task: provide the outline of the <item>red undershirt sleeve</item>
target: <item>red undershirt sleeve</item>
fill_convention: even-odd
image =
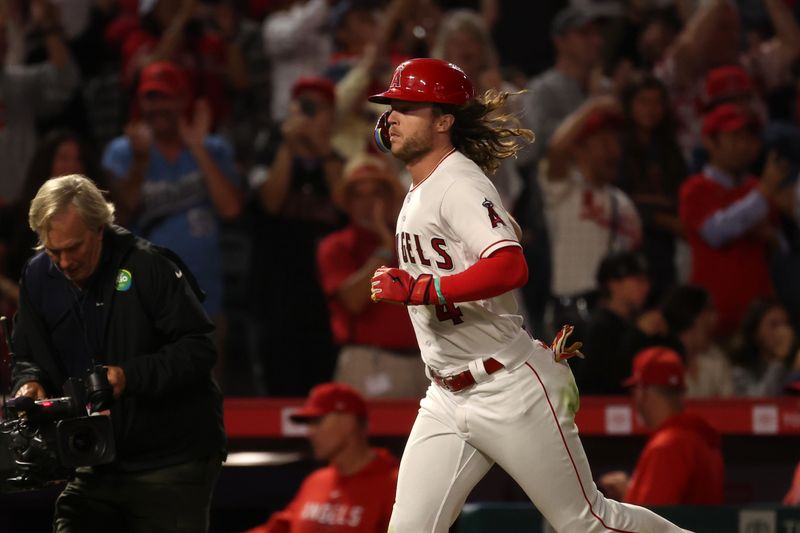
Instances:
[[[481,300],[495,297],[522,286],[528,281],[528,269],[522,250],[519,246],[506,246],[495,251],[487,257],[481,259],[462,273],[441,277],[440,285],[443,296],[448,303],[455,303]],[[429,302],[438,302],[438,297],[433,283],[429,290]]]

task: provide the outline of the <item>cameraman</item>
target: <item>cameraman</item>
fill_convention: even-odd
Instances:
[[[20,303],[13,334],[15,353],[13,372],[14,394],[40,398],[58,396],[67,377],[84,377],[96,363],[105,367],[115,400],[110,409],[116,444],[116,460],[107,466],[79,468],[55,504],[54,530],[58,532],[117,531],[207,531],[210,500],[225,452],[221,395],[210,374],[217,355],[211,337],[214,328],[198,301],[195,279],[174,253],[151,244],[114,225],[114,208],[90,180],[77,174],[47,180],[32,201],[29,213],[29,226],[38,234],[40,252],[28,262],[22,274]]]

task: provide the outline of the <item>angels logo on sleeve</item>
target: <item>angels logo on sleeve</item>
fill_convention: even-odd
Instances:
[[[501,224],[505,226],[505,223],[497,213],[494,207],[494,203],[485,197],[482,205],[487,209],[489,218],[492,224],[492,228],[494,228]]]

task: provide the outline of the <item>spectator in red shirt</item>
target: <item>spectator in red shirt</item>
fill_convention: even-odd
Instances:
[[[429,384],[407,311],[401,306],[370,306],[370,284],[373,271],[383,265],[396,265],[394,227],[399,203],[402,199],[402,186],[388,170],[384,160],[363,154],[351,160],[344,171],[344,178],[335,192],[334,199],[340,208],[348,214],[350,221],[347,227],[328,236],[319,243],[317,260],[322,286],[329,303],[332,333],[340,349],[334,380],[347,383],[368,397],[422,397]]]
[[[653,347],[638,353],[633,362],[633,374],[625,383],[633,388],[633,397],[637,410],[645,424],[653,432],[640,456],[631,479],[623,472],[612,472],[602,476],[599,483],[609,497],[633,504],[646,506],[657,505],[709,505],[722,504],[724,497],[724,468],[719,435],[704,419],[684,412],[684,367],[679,355],[667,347]]]
[[[370,447],[367,438],[367,410],[363,398],[352,388],[343,384],[327,383],[317,386],[312,390],[305,406],[291,416],[293,421],[308,425],[308,434],[316,460],[329,461],[329,466],[314,471],[304,481],[295,497],[285,509],[272,515],[267,523],[246,533],[316,533],[323,531],[330,533],[386,533],[394,500],[398,469],[398,462],[387,450]]]
[[[703,171],[687,179],[680,189],[679,214],[685,228],[692,255],[691,283],[704,287],[710,293],[719,313],[718,335],[728,336],[735,331],[749,302],[755,298],[774,293],[768,270],[769,247],[777,242],[777,230],[773,219],[772,204],[783,191],[781,186],[788,172],[788,164],[771,152],[760,180],[748,174],[748,169],[759,155],[758,120],[734,104],[722,104],[706,115],[703,124],[703,137],[710,159]]]

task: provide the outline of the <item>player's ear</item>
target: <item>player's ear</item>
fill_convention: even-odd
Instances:
[[[451,114],[443,114],[435,119],[435,129],[437,133],[442,133],[446,132],[451,129],[454,123],[455,117]]]

